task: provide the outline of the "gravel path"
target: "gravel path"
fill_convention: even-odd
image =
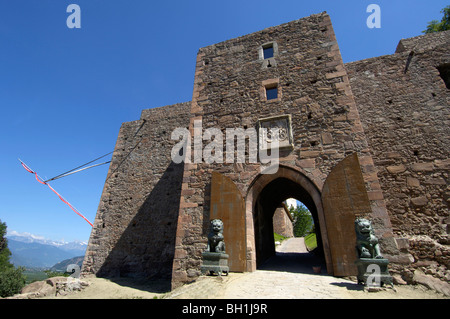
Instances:
[[[164,296],[165,298],[184,299],[208,298],[213,299],[436,299],[445,298],[444,296],[421,286],[397,286],[393,289],[389,288],[383,291],[371,292],[364,291],[364,287],[351,280],[329,276],[326,272],[326,267],[322,264],[322,271],[318,274],[314,273],[311,265],[316,265],[318,261],[314,255],[307,252],[303,238],[293,238],[285,241],[277,248],[277,254],[270,259],[255,272],[247,273],[231,273],[227,276],[203,276],[195,283],[181,287]]]
[[[243,299],[247,298],[256,299],[269,299],[273,298],[294,299],[322,299],[326,298],[341,299],[353,298],[348,289],[360,289],[352,281],[336,278],[325,274],[325,268],[317,258],[306,250],[303,238],[293,238],[285,241],[278,247],[276,256],[271,258],[255,272],[249,273],[233,281],[231,281],[226,290],[224,297],[231,299]],[[312,265],[321,265],[322,269],[321,273],[317,274],[313,271]]]

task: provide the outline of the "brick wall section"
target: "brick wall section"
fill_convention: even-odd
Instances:
[[[204,129],[212,127],[220,128],[225,136],[225,128],[244,128],[255,127],[258,119],[291,113],[294,139],[294,150],[280,153],[281,164],[301,171],[321,189],[328,173],[340,161],[355,151],[359,154],[372,206],[377,219],[377,229],[382,237],[392,237],[382,194],[343,63],[329,16],[326,12],[200,49],[197,59],[192,106],[191,131],[193,119],[202,119]],[[186,164],[181,195],[172,283],[173,288],[200,275],[201,253],[205,246],[209,220],[209,186],[212,170],[217,170],[232,179],[245,196],[251,182],[260,172],[259,164],[247,164],[206,164],[202,163]],[[274,57],[275,63],[271,68],[263,67],[268,64],[259,58],[260,45],[275,41],[279,50]],[[268,80],[279,84],[279,99],[266,101],[264,95],[264,85]]]
[[[434,274],[441,279],[450,280],[449,217],[449,200],[448,177],[450,165],[450,92],[439,75],[437,67],[450,62],[450,31],[437,34],[402,40],[395,54],[346,64],[356,102],[371,149],[395,234],[399,237],[398,244],[402,251],[411,253],[413,263],[398,270],[405,279],[411,280],[415,267],[426,267],[425,272]],[[445,267],[440,271],[432,271],[438,267]],[[409,54],[413,48],[414,55]],[[409,59],[409,66],[405,71]]]
[[[158,108],[143,110],[140,120],[124,123],[120,130],[89,242],[82,271],[85,274],[93,273],[99,276],[136,276],[170,278],[173,259],[177,221],[183,169],[183,164],[174,164],[171,160],[170,151],[175,142],[171,140],[171,132],[177,127],[187,127],[189,122],[190,102]]]

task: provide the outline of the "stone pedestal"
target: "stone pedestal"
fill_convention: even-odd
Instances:
[[[369,287],[380,287],[384,284],[388,285],[393,286],[393,281],[387,267],[389,263],[389,259],[360,258],[355,261],[355,263],[358,269],[358,274],[357,276],[358,284],[363,284]]]
[[[202,252],[203,260],[203,264],[201,267],[201,271],[203,275],[208,273],[212,275],[212,274],[216,273],[220,276],[224,274],[228,275],[229,269],[228,265],[228,261],[229,255],[224,253],[208,252]]]

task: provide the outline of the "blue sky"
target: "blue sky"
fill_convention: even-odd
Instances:
[[[324,11],[330,14],[344,62],[348,62],[393,53],[400,39],[420,35],[429,21],[443,17],[440,11],[449,1],[388,0],[315,1],[285,0],[272,1],[258,0],[197,1],[101,0],[0,0],[0,101],[1,115],[0,138],[0,221],[6,222],[9,231],[26,232],[56,240],[88,240],[91,230],[90,225],[74,213],[46,187],[35,181],[34,177],[23,169],[17,159],[20,158],[44,178],[50,178],[98,157],[113,150],[121,123],[139,119],[141,110],[191,100],[196,55],[199,48]],[[93,223],[109,165],[104,165],[53,182],[50,184]],[[81,29],[69,29],[66,24],[68,4],[77,3],[81,9]],[[373,2],[381,7],[381,29],[368,29],[366,8]]]

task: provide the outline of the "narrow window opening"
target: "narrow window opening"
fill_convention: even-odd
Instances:
[[[450,64],[445,64],[438,67],[437,68],[439,72],[440,76],[444,82],[448,90],[449,88],[450,90]]]
[[[269,79],[262,82],[262,86],[260,88],[260,96],[262,101],[274,101],[281,100],[282,93],[282,89],[279,85],[279,79]]]
[[[274,57],[274,48],[272,43],[263,47],[263,55],[264,59],[266,59]]]
[[[278,87],[276,86],[272,86],[270,87],[266,87],[266,96],[267,100],[271,100],[279,98],[278,97]]]

